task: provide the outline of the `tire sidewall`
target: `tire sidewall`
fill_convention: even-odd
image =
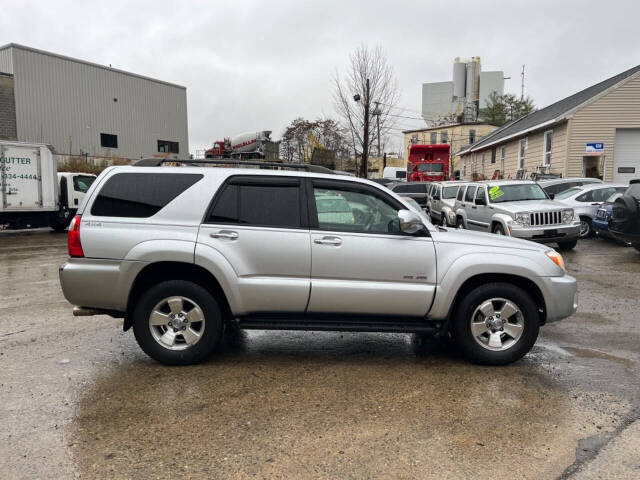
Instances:
[[[511,363],[521,358],[531,350],[538,336],[540,320],[537,308],[532,298],[522,289],[514,285],[506,283],[490,283],[475,288],[462,299],[454,314],[452,321],[452,328],[455,340],[464,356],[472,362],[487,365],[503,365]],[[524,330],[518,342],[510,348],[504,351],[490,351],[478,344],[471,332],[471,318],[476,308],[489,298],[503,298],[514,302],[520,309],[524,317]]]
[[[579,237],[580,238],[589,238],[593,236],[594,230],[591,221],[591,219],[587,217],[580,217],[580,221],[584,222],[588,225],[588,229],[587,232],[583,236],[580,232]]]
[[[506,233],[504,229],[501,224],[496,224],[498,225],[494,226],[492,233],[504,236],[506,236]]]
[[[216,300],[206,289],[195,283],[183,280],[171,280],[159,283],[147,290],[140,298],[133,310],[133,329],[136,340],[145,353],[155,360],[168,365],[186,365],[200,362],[210,355],[217,346],[220,340],[223,328],[223,323],[220,309]],[[162,300],[172,296],[183,296],[192,300],[202,309],[206,321],[203,335],[198,342],[191,347],[184,350],[174,351],[168,349],[159,344],[152,336],[149,326],[149,316],[153,308]]]

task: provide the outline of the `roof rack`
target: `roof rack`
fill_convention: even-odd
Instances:
[[[228,166],[233,165],[254,167],[264,169],[283,169],[302,170],[310,172],[328,174],[335,174],[334,170],[318,165],[294,163],[267,162],[256,160],[222,159],[182,159],[160,158],[144,158],[133,163],[132,166],[157,167],[161,166],[165,163],[176,163],[187,164]]]

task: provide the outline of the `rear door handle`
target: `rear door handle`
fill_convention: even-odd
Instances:
[[[473,205],[475,206],[470,207],[473,209],[477,209],[477,206]]]
[[[342,240],[340,238],[336,237],[332,237],[326,236],[328,237],[317,238],[319,239],[314,239],[314,243],[322,245],[329,245],[338,246],[342,244]]]
[[[219,238],[231,240],[236,240],[239,236],[237,232],[228,230],[220,230],[220,231],[213,233],[210,234],[210,237],[215,238]]]

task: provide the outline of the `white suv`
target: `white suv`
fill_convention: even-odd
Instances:
[[[92,185],[69,230],[69,260],[59,269],[63,293],[74,306],[74,315],[106,314],[124,318],[124,330],[132,327],[138,343],[147,354],[161,362],[174,365],[199,362],[215,350],[225,325],[233,323],[241,328],[438,333],[451,332],[463,353],[474,362],[503,365],[523,357],[536,341],[539,325],[572,315],[577,307],[576,280],[565,273],[562,257],[552,249],[530,242],[434,226],[395,194],[371,181],[311,171],[197,167],[133,167],[108,167]]]

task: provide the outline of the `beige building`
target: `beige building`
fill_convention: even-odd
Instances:
[[[452,163],[452,171],[461,170],[458,152],[494,131],[499,127],[485,123],[468,123],[466,124],[453,124],[423,129],[403,131],[404,137],[404,153],[405,159],[408,159],[411,145],[416,144],[438,144],[447,143],[451,145]]]
[[[639,65],[504,126],[460,152],[461,160],[462,178],[529,178],[536,173],[549,173],[569,177],[597,177],[605,181],[626,182],[633,178],[640,178],[640,69]]]

